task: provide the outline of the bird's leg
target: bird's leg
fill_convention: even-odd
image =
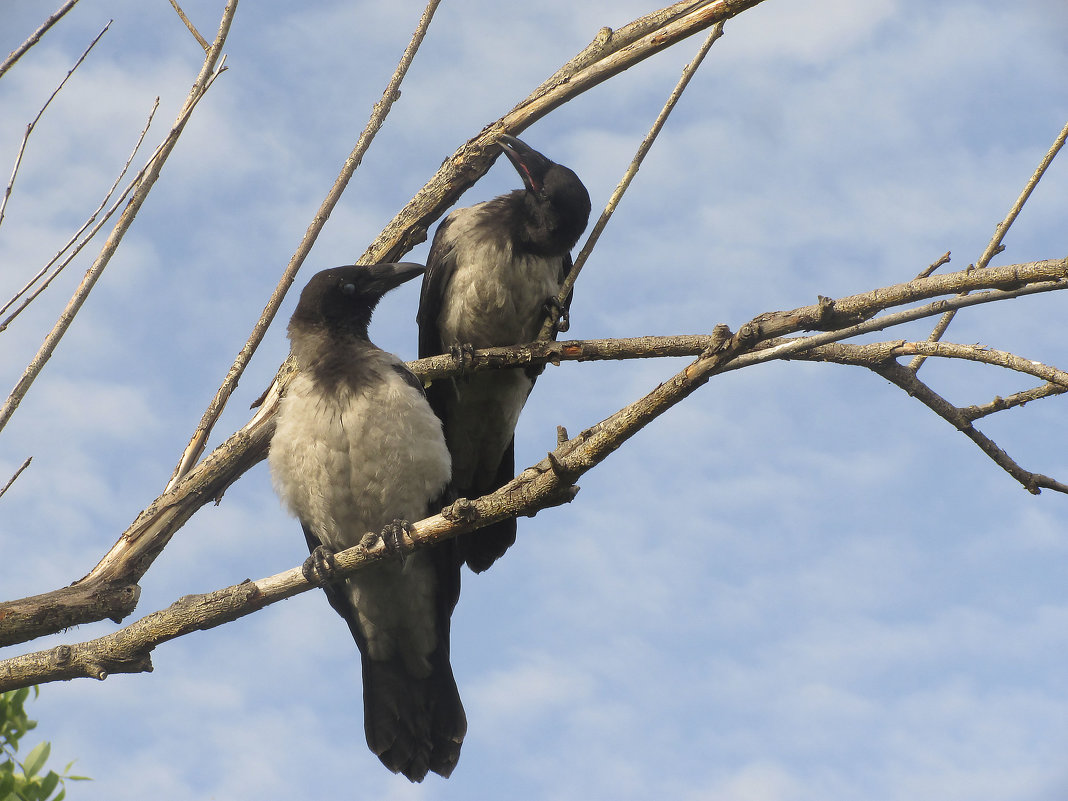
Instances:
[[[387,552],[392,556],[398,556],[402,559],[415,548],[410,535],[414,532],[414,527],[408,520],[395,519],[384,527],[380,535]]]
[[[335,551],[323,545],[319,545],[312,551],[310,556],[304,562],[301,569],[303,577],[311,583],[318,585],[329,584],[336,570]]]
[[[544,310],[547,315],[552,315],[554,311],[557,314],[554,326],[556,332],[561,333],[568,331],[570,326],[569,314],[563,303],[562,304],[557,296],[551,296],[544,302]]]
[[[470,370],[473,363],[473,354],[474,348],[471,343],[455,343],[449,346],[449,353],[458,363],[460,367],[460,371],[459,375],[464,375]]]

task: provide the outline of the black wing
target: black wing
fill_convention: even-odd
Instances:
[[[437,321],[441,311],[444,296],[455,269],[455,255],[454,248],[446,243],[445,233],[452,222],[452,215],[448,215],[438,227],[428,256],[427,267],[422,280],[420,302],[416,318],[419,330],[419,357],[423,358],[444,353],[444,348],[438,328]]]

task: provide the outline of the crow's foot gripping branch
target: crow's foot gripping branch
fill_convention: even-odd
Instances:
[[[301,569],[303,577],[311,583],[320,586],[328,584],[332,581],[337,569],[334,550],[324,545],[319,545],[312,551],[310,556],[304,562]]]

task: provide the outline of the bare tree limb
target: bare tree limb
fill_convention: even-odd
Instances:
[[[1046,171],[1068,139],[1068,123],[1066,123],[1004,219],[996,226],[994,235],[976,263],[976,267],[981,268],[987,267],[992,258],[1003,250],[1003,240],[1011,226],[1015,221],[1026,202]],[[947,312],[936,325],[928,339],[932,342],[940,340],[955,316],[955,312]],[[920,354],[909,363],[908,368],[916,373],[922,365],[926,357]]]
[[[672,5],[646,15],[616,30],[606,27],[599,29],[591,43],[534,90],[527,99],[518,104],[513,110],[539,98],[581,70],[634,43],[666,25],[708,4],[707,0],[683,0]]]
[[[341,172],[320,206],[248,339],[238,355],[204,414],[182,456],[165,490],[169,490],[186,474],[202,454],[208,437],[244,371],[267,331],[295,277],[340,198],[399,94],[399,87],[425,35],[440,0],[430,0],[404,53],[380,100],[374,105],[371,116],[342,168]]]
[[[210,47],[209,43],[203,37],[185,14],[179,5],[175,0],[170,0],[172,6],[177,13],[179,17],[189,30],[203,50],[207,53]]]
[[[429,226],[487,171],[499,154],[495,144],[501,133],[519,133],[555,109],[591,88],[684,39],[760,4],[764,0],[699,0],[677,4],[642,17],[605,37],[597,35],[602,44],[589,47],[574,60],[579,66],[561,68],[553,77],[504,116],[489,124],[477,135],[463,144],[386,227],[359,258],[359,263],[394,261],[426,239]]]
[[[695,363],[666,384],[659,385],[653,392],[575,438],[561,444],[547,459],[528,469],[498,491],[478,499],[463,500],[416,524],[412,538],[418,548],[508,517],[534,514],[539,510],[571,501],[577,491],[574,481],[609,455],[634,433],[704,383],[700,363],[712,361],[733,343],[729,333],[722,329],[715,336],[715,343]],[[83,677],[102,679],[113,673],[151,671],[150,653],[157,644],[197,630],[210,628],[251,613],[273,602],[313,588],[298,567],[257,582],[247,582],[205,595],[186,596],[167,609],[144,617],[122,630],[92,642],[65,646],[0,661],[0,692],[34,683]],[[337,554],[338,577],[345,576],[387,554],[379,536],[369,532],[358,545]]]
[[[998,396],[986,404],[963,407],[959,410],[967,419],[973,421],[994,413],[1024,405],[1029,402],[1047,397],[1051,397],[1068,392],[1068,388],[1050,383],[1017,393],[1004,398]]]
[[[1036,495],[1045,487],[1059,492],[1068,493],[1068,486],[1047,476],[1025,470],[994,442],[971,424],[967,417],[951,404],[918,379],[914,372],[895,361],[889,361],[873,370],[906,391],[910,396],[915,397],[953,425],[970,439],[1001,468],[1019,482],[1029,492]]]
[[[1019,482],[1028,491],[1036,495],[1045,488],[1068,494],[1068,486],[1045,475],[1025,470],[1000,447],[971,424],[978,416],[955,406],[917,377],[915,373],[897,361],[900,357],[914,355],[968,360],[1001,367],[1045,380],[1050,390],[1040,387],[1021,394],[1030,396],[1013,404],[1001,402],[996,410],[1003,410],[1038,397],[1068,392],[1068,372],[1006,352],[973,345],[937,342],[910,342],[901,341],[861,345],[837,343],[820,346],[802,353],[796,358],[865,367],[895,384],[917,399],[968,437],[1001,468]]]
[[[4,75],[27,51],[39,41],[48,30],[76,5],[79,0],[67,0],[59,9],[46,19],[38,29],[18,47],[10,53],[0,65],[0,78]]]
[[[52,101],[58,94],[73,74],[83,62],[89,53],[110,27],[112,21],[110,20],[86,48],[52,93],[34,118],[27,126],[18,151],[10,178],[0,203],[0,224],[2,224],[7,204],[13,190],[14,185],[28,142],[29,138],[37,124]]]
[[[2,488],[0,488],[0,499],[5,494],[23,472],[28,468],[32,461],[32,456],[27,458]]]
[[[224,67],[221,61],[217,71],[215,66],[220,57],[237,5],[237,0],[228,0],[216,38],[173,126],[164,141],[138,175],[138,186],[108,237],[99,255],[89,269],[52,330],[46,337],[40,348],[0,410],[0,430],[7,423],[34,381],[48,361],[116,250],[158,178],[163,166],[173,149],[196,105]]]
[[[791,310],[761,314],[741,327],[728,350],[715,350],[725,338],[725,326],[709,336],[645,337],[628,340],[544,342],[478,351],[461,366],[451,354],[411,362],[410,366],[419,377],[427,381],[454,374],[462,368],[471,371],[504,367],[606,358],[641,358],[702,354],[698,371],[691,365],[684,379],[706,381],[715,374],[774,359],[800,358],[798,354],[824,344],[911,320],[939,315],[949,308],[1000,301],[1029,292],[1068,290],[1068,258],[944,274]],[[292,368],[286,365],[252,420],[194,467],[189,474],[145,509],[92,571],[75,585],[28,599],[0,603],[0,646],[21,642],[80,623],[128,614],[136,599],[136,583],[173,534],[202,506],[220,497],[226,488],[265,456],[274,425],[274,414]],[[100,604],[88,610],[83,600],[86,592],[102,599],[110,587],[120,596],[103,612]],[[875,318],[877,311],[929,299],[939,294],[952,296],[920,307]],[[837,323],[839,328],[812,336],[781,340],[792,332],[826,329]],[[714,361],[703,357],[715,349]]]

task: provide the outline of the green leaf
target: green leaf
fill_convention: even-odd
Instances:
[[[15,782],[13,773],[9,771],[0,771],[0,799],[3,799],[12,793]]]
[[[46,740],[34,748],[27,757],[23,765],[23,770],[27,777],[31,777],[37,774],[46,762],[50,752],[50,745]]]
[[[55,790],[61,777],[51,769],[41,782],[41,797],[44,799],[48,799]]]

